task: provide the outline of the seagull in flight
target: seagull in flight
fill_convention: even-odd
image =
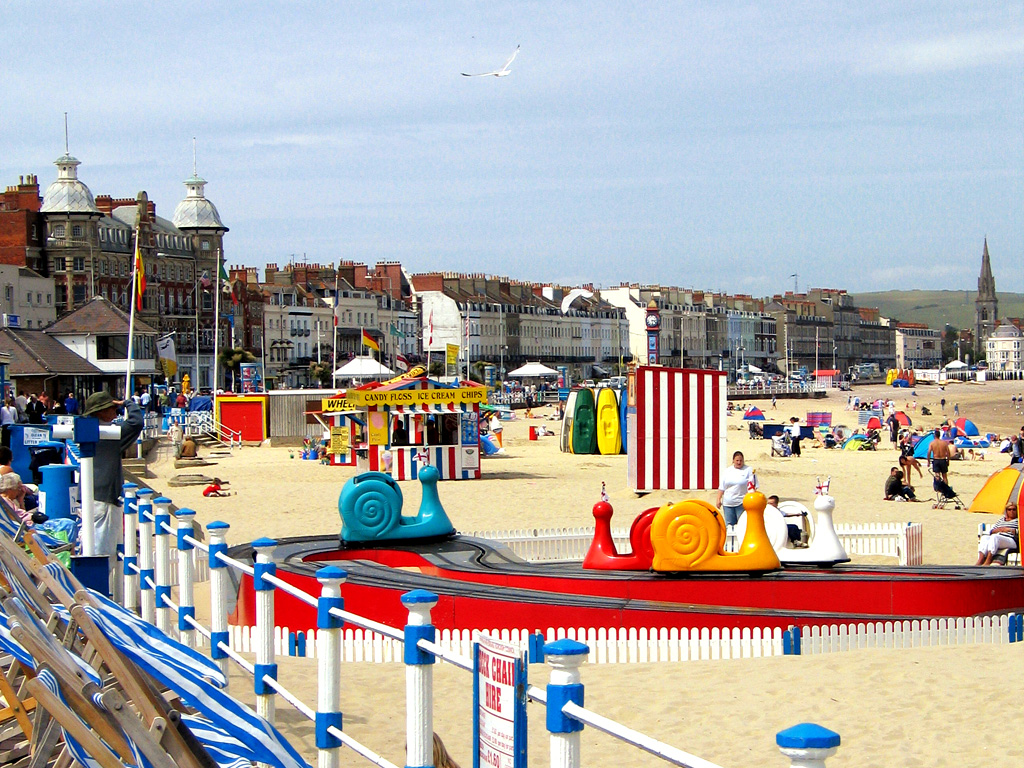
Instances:
[[[462,76],[471,77],[490,76],[503,77],[510,74],[510,66],[520,50],[520,46],[518,44],[517,47],[513,53],[500,69],[493,71],[473,74],[462,72]]]

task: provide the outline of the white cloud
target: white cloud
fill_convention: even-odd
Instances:
[[[898,42],[871,50],[860,62],[862,69],[870,73],[919,75],[954,71],[1002,64],[1019,67],[1021,58],[1024,53],[1024,34],[1020,28],[991,31],[977,31],[932,38]]]

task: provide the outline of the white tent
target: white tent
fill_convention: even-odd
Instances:
[[[557,376],[559,372],[538,362],[528,362],[528,363],[514,370],[509,372],[508,376],[528,377],[551,376]]]
[[[334,376],[340,378],[374,378],[382,376],[389,376],[394,374],[394,372],[371,357],[356,357],[335,371]]]
[[[945,369],[950,370],[955,370],[962,369],[968,367],[967,364],[959,360],[951,362],[945,366]]]
[[[747,364],[746,367],[749,373],[755,374],[759,374],[764,373],[762,369],[752,364]]]

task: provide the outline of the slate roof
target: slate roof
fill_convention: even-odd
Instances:
[[[64,316],[46,328],[45,333],[52,335],[78,335],[88,333],[96,335],[128,335],[129,316],[106,299],[98,295],[70,313]],[[136,317],[134,329],[135,334],[156,335],[158,331]]]
[[[0,352],[10,353],[11,359],[8,369],[8,376],[93,375],[104,376],[104,372],[41,330],[23,329],[5,327],[0,329]]]

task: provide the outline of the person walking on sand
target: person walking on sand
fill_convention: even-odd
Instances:
[[[933,439],[929,445],[927,453],[927,458],[931,464],[932,471],[940,475],[943,482],[948,484],[948,477],[947,477],[950,459],[954,457],[956,453],[956,448],[941,437],[941,431],[936,427],[933,432]]]
[[[959,407],[958,403],[954,403],[954,416],[958,418],[959,416]]]

